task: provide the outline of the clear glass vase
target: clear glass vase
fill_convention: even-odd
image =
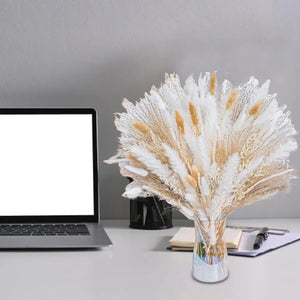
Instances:
[[[193,277],[197,280],[202,282],[211,283],[219,282],[224,280],[228,277],[227,252],[226,244],[223,238],[226,226],[226,220],[218,220],[210,221],[197,219],[195,222],[195,243],[193,255]]]

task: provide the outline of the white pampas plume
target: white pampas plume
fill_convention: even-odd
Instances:
[[[209,150],[208,148],[207,141],[203,133],[198,139],[198,149],[196,153],[197,160],[196,161],[196,162],[201,164],[202,166],[203,171],[206,172],[209,170],[210,162]]]
[[[278,146],[277,148],[268,158],[269,161],[276,160],[285,160],[289,157],[291,152],[296,151],[298,147],[297,143],[294,139],[290,138],[284,143]]]
[[[239,116],[236,120],[233,125],[233,130],[235,133],[240,131],[242,130],[244,125],[245,125],[246,115],[246,113],[242,112],[239,115]]]
[[[142,189],[139,187],[133,187],[135,188],[126,189],[126,190],[122,195],[122,196],[130,199],[134,199],[138,197],[145,197],[145,196]]]
[[[290,173],[294,171],[293,169],[290,169],[283,171],[279,173],[274,174],[265,178],[264,178],[261,180],[257,182],[249,188],[246,192],[247,193],[251,192],[251,190],[252,190],[258,185],[264,182],[272,179],[276,177],[284,175]]]
[[[126,169],[130,172],[140,176],[144,177],[148,175],[148,171],[147,171],[143,169],[139,168],[129,165],[125,165],[122,167]]]
[[[171,189],[175,192],[181,195],[181,191],[177,190],[178,180],[172,173],[172,172],[167,165],[162,163],[160,160],[155,157],[155,155],[149,152],[145,149],[141,147],[137,146],[134,146],[130,148],[130,153],[132,153],[138,160],[139,161],[144,164],[148,171],[157,176],[161,181],[170,186]]]
[[[185,193],[185,199],[190,203],[196,206],[197,206],[197,199],[195,195],[187,193],[186,195]]]
[[[142,163],[146,166],[147,170],[156,175],[163,180],[168,180],[168,178],[172,175],[167,165],[164,164],[159,160],[155,157],[155,155],[149,152],[144,148],[137,146],[132,146],[129,151]]]
[[[259,166],[260,166],[264,159],[264,156],[261,156],[257,158],[250,162],[249,163],[246,169],[244,169],[240,172],[239,172],[234,180],[234,185],[237,186],[243,184],[248,181],[250,177],[251,177]]]
[[[124,97],[122,104],[122,105],[126,110],[128,113],[134,112],[135,111],[135,107],[134,104],[129,101],[125,98]]]
[[[105,163],[110,164],[118,163],[122,162],[126,162],[127,160],[127,158],[124,158],[123,153],[123,151],[122,150],[118,150],[117,154],[113,156],[109,159],[108,160],[104,160]]]
[[[193,210],[186,207],[185,206],[181,206],[179,209],[182,214],[189,219],[192,219],[190,220],[194,219],[194,214]]]
[[[169,159],[169,161],[174,172],[178,174],[179,175],[187,193],[195,196],[196,198],[195,188],[190,185],[187,181],[186,179],[187,175],[189,175],[185,165],[183,161],[180,158],[178,152],[167,145],[163,143],[164,144],[162,144],[165,150],[165,154]]]
[[[150,90],[150,95],[146,95],[146,97],[148,97],[151,102],[155,105],[157,105],[158,108],[162,111],[166,111],[167,109],[166,105],[165,104],[159,94],[152,88],[151,92]]]
[[[138,197],[148,197],[153,196],[153,194],[145,189],[145,187],[141,186],[138,182],[134,181],[132,182],[126,186],[125,192],[122,195],[122,196],[130,199],[134,199]]]
[[[203,176],[201,179],[201,192],[202,192],[204,196],[210,196],[209,184],[208,183],[205,177]]]
[[[185,93],[188,95],[194,95],[198,94],[198,87],[193,77],[194,76],[190,76],[186,79],[185,83],[184,88]]]
[[[222,208],[223,203],[225,202],[225,205],[230,205],[232,199],[230,198],[229,197],[233,190],[234,185],[233,184],[236,177],[238,173],[239,163],[240,165],[240,159],[238,153],[234,154],[228,158],[227,162],[223,170],[223,172],[222,176],[219,181],[219,184],[215,192],[215,194],[212,200],[211,209],[211,213],[212,219],[216,219]]]
[[[184,163],[180,158],[178,152],[174,149],[173,149],[166,144],[163,143],[162,145],[165,150],[165,154],[169,159],[172,170],[179,175],[182,181],[184,182],[186,181],[186,177],[188,174],[186,167]]]
[[[217,171],[218,167],[217,163],[214,161],[210,166],[208,173],[208,176],[213,179],[215,179],[217,175]]]

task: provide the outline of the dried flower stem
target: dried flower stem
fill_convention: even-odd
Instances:
[[[196,109],[194,105],[192,104],[194,103],[189,102],[189,110],[191,117],[191,118],[193,125],[197,127],[198,125],[199,127],[199,120],[198,118]]]
[[[211,77],[210,84],[210,94],[213,95],[214,95],[215,91],[216,81],[216,72],[213,72]]]
[[[178,110],[175,110],[176,117],[176,121],[177,125],[180,130],[181,134],[184,135],[185,133],[184,124],[182,116],[179,112]]]
[[[127,152],[126,151],[125,156],[134,163],[139,165],[140,164],[142,163],[140,162],[139,162],[137,158],[129,152]]]
[[[197,186],[197,182],[191,175],[187,175],[186,178],[187,182],[194,188]]]
[[[199,172],[198,168],[194,165],[193,164],[192,169],[191,176],[196,180],[198,180],[198,176]]]
[[[250,107],[249,111],[249,115],[253,116],[257,116],[260,112],[263,104],[264,104],[264,100],[260,100],[260,101],[256,103],[252,106]]]
[[[150,133],[150,129],[148,125],[139,121],[133,121],[132,123],[135,129],[141,133],[144,134],[148,134]]]
[[[236,99],[238,95],[238,91],[233,91],[235,92],[232,92],[226,104],[226,110],[229,110],[233,105],[236,100]]]
[[[196,136],[200,136],[201,132],[199,128],[199,119],[197,113],[197,111],[193,103],[189,102],[189,110],[192,122],[195,128],[195,134]]]

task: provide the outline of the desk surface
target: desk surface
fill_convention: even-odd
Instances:
[[[132,300],[157,299],[224,299],[253,299],[257,300],[276,299],[300,300],[300,241],[258,257],[254,258],[228,256],[230,275],[226,281],[216,284],[203,284],[196,281],[191,277],[192,252],[173,252],[166,250],[169,240],[179,227],[189,224],[184,220],[175,220],[173,229],[154,231],[133,230],[128,228],[128,221],[123,221],[103,221],[103,225],[114,243],[112,247],[104,248],[100,250],[46,251],[0,251],[0,299],[7,300],[36,300],[57,300],[128,299]],[[289,229],[295,232],[300,232],[300,219],[267,219],[263,220],[232,220],[227,223],[231,225],[245,225],[266,226]]]

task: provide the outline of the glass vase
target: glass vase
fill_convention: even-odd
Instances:
[[[224,280],[229,276],[227,261],[227,251],[226,244],[223,238],[226,226],[226,220],[218,220],[210,221],[197,219],[195,222],[195,244],[193,254],[193,277],[199,281],[209,283],[216,283]]]

